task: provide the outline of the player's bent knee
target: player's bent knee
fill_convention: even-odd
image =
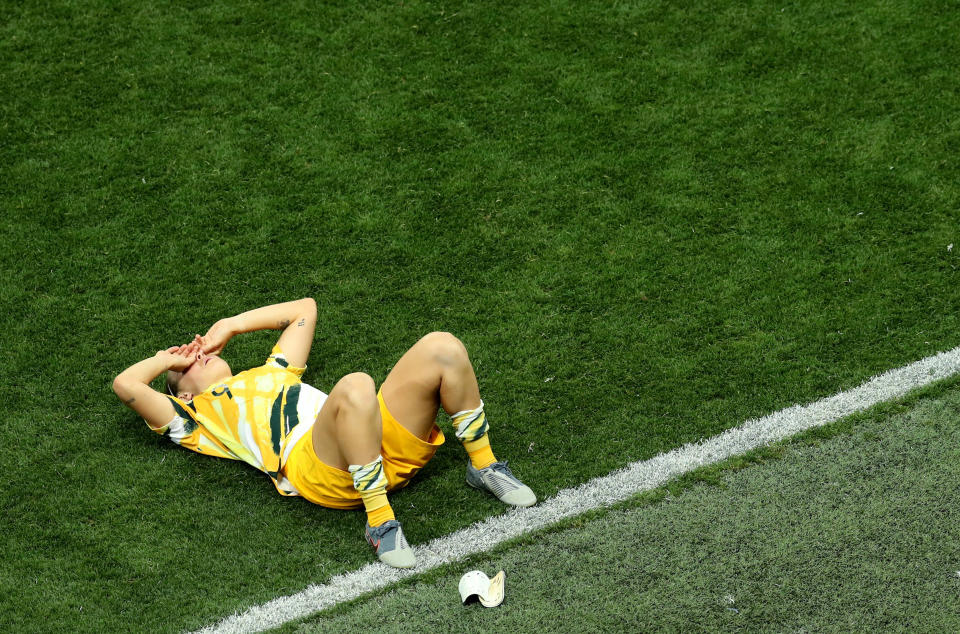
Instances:
[[[345,375],[334,388],[342,405],[355,409],[378,409],[378,404],[375,383],[371,376],[361,372]]]
[[[428,354],[435,360],[444,365],[453,365],[469,361],[466,349],[463,343],[454,335],[448,332],[438,332],[430,333],[422,338],[419,343],[423,346]]]

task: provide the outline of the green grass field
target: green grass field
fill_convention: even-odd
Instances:
[[[804,435],[798,441],[751,453],[751,461],[735,460],[690,474],[674,484],[639,496],[635,502],[537,535],[366,599],[353,602],[275,630],[279,632],[354,632],[388,628],[399,632],[688,631],[951,632],[960,628],[960,548],[956,508],[960,505],[960,395],[953,380],[950,391],[934,390],[905,404],[882,407],[849,421]],[[458,578],[470,568],[507,572],[505,603],[493,609],[459,604]]]
[[[0,630],[187,630],[370,562],[360,514],[335,512],[278,496],[267,478],[243,465],[190,454],[151,433],[111,394],[110,380],[128,365],[244,309],[308,295],[316,298],[322,315],[305,381],[326,390],[343,374],[361,369],[381,381],[404,350],[426,331],[451,330],[465,341],[476,365],[497,451],[542,496],[772,411],[848,388],[879,372],[960,344],[957,318],[960,196],[959,10],[950,2],[731,3],[555,2],[537,3],[263,3],[5,2],[0,5],[0,204],[4,362],[0,368],[0,396],[10,409],[0,432],[4,556],[0,569]],[[451,444],[393,502],[411,542],[421,543],[501,511],[497,503],[463,486],[463,452]],[[261,363],[276,334],[259,332],[233,341],[226,357],[235,368]]]

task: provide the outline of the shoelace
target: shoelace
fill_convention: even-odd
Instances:
[[[388,531],[396,526],[396,522],[392,521],[388,521],[376,527],[370,527],[370,533],[371,537],[375,539],[379,539],[383,537]]]

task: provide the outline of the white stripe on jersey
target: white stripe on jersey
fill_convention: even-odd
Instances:
[[[296,444],[312,429],[315,420],[327,398],[327,394],[305,383],[301,383],[297,407],[298,419],[298,424],[291,430],[286,439],[286,443],[281,458],[281,466],[285,463]]]

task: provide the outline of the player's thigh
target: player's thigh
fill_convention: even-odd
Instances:
[[[314,450],[318,458],[327,465],[347,471],[352,456],[359,450],[363,453],[379,453],[382,436],[381,420],[373,382],[367,375],[354,374],[343,377],[332,389],[315,420],[312,431]]]
[[[426,439],[431,432],[435,422],[440,404],[439,391],[444,355],[462,345],[453,336],[446,333],[431,333],[421,339],[404,354],[389,373],[380,390],[387,408],[397,421],[419,438]]]

